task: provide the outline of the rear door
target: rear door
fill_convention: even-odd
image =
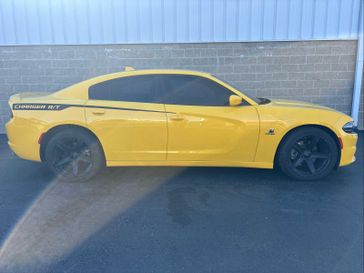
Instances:
[[[259,121],[257,112],[255,108],[246,103],[239,106],[229,106],[229,97],[236,94],[213,80],[207,78],[191,75],[162,75],[161,79],[165,92],[163,99],[166,108],[168,123],[168,133],[167,160],[196,161],[235,162],[252,162],[254,159],[258,138],[259,128]]]
[[[164,105],[155,102],[155,93],[158,88],[157,75],[137,75],[108,80],[94,85],[89,88],[89,99],[86,106],[86,117],[89,125],[99,138],[104,148],[107,161],[162,160],[166,160],[167,130],[166,115]]]

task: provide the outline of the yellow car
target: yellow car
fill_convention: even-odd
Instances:
[[[62,180],[87,180],[105,166],[222,166],[268,168],[277,167],[290,177],[302,180],[312,180],[324,177],[337,167],[347,165],[355,161],[357,134],[352,118],[332,109],[304,102],[249,97],[230,85],[207,73],[184,70],[136,70],[129,67],[124,71],[92,78],[51,94],[43,93],[22,93],[11,96],[9,103],[12,112],[12,116],[6,127],[10,147],[19,157],[30,160],[45,162]]]

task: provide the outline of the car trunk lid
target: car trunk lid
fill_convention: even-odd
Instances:
[[[37,98],[46,97],[50,95],[50,93],[44,92],[24,92],[26,93],[21,93],[15,94],[10,97],[9,102],[14,102],[12,103],[19,102],[23,102],[28,100],[29,99]]]

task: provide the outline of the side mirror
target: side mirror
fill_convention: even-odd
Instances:
[[[232,106],[236,106],[241,105],[242,101],[242,98],[236,95],[231,95],[229,98],[229,105]]]

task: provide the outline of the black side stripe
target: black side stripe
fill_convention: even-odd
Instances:
[[[106,109],[117,110],[134,111],[149,112],[166,113],[171,113],[173,112],[169,112],[154,110],[141,109],[129,108],[118,107],[100,106],[88,105],[80,106],[80,107],[91,108],[97,108]]]
[[[12,109],[15,110],[28,110],[49,111],[60,111],[66,109],[70,107],[89,108],[95,108],[108,109],[115,110],[134,111],[147,112],[166,113],[174,113],[172,112],[168,112],[155,110],[137,109],[132,108],[116,107],[106,106],[88,105],[66,104],[51,104],[31,103],[14,103]]]

